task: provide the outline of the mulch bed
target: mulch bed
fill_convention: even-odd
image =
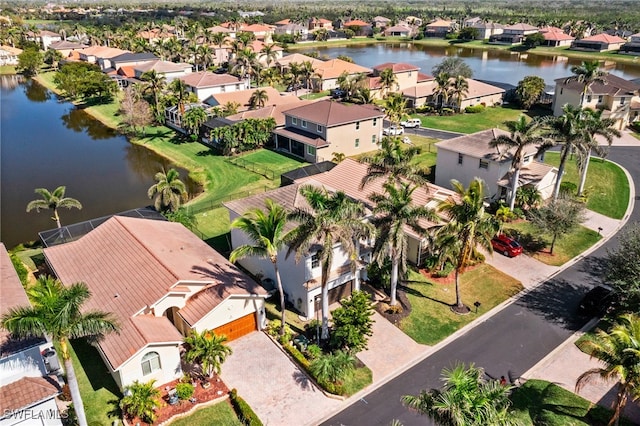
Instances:
[[[181,400],[175,405],[168,405],[168,394],[169,390],[174,389],[181,380],[175,380],[164,385],[160,388],[161,394],[162,406],[156,410],[156,420],[154,424],[160,424],[166,421],[176,415],[184,413],[190,410],[197,404],[213,400],[219,398],[224,395],[229,393],[229,389],[220,378],[215,375],[212,379],[207,379],[206,382],[210,384],[208,388],[204,388],[200,382],[195,387],[193,398],[195,398],[194,402],[187,400]],[[131,425],[149,426],[150,424],[142,421],[138,418],[127,417],[126,420]]]
[[[393,324],[399,326],[400,321],[410,315],[411,309],[411,304],[407,297],[402,285],[398,284],[396,296],[398,302],[403,309],[399,312],[395,313],[388,310],[389,307],[388,302],[391,300],[387,299],[376,304],[375,307],[376,311]]]

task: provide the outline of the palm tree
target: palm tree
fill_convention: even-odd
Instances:
[[[490,253],[494,253],[490,242],[500,228],[494,217],[485,213],[484,200],[484,182],[479,178],[474,178],[467,189],[457,180],[450,181],[457,196],[440,201],[436,211],[444,213],[448,220],[446,224],[438,230],[436,237],[436,245],[439,249],[441,261],[452,261],[455,266],[455,283],[456,301],[452,309],[456,313],[469,313],[469,308],[463,304],[460,296],[459,281],[460,274],[470,261],[476,257],[478,244]]]
[[[614,413],[608,425],[618,425],[619,419],[629,398],[633,401],[640,400],[640,317],[636,314],[626,314],[619,317],[608,332],[597,330],[596,339],[587,341],[591,356],[600,360],[604,365],[603,367],[590,369],[579,377],[576,384],[576,392],[579,392],[582,387],[595,379],[601,379],[607,381],[618,380],[616,398],[614,405]]]
[[[164,170],[157,173],[154,178],[157,182],[148,189],[148,198],[155,198],[154,203],[155,209],[162,212],[174,212],[179,208],[182,201],[187,199],[187,193],[185,184],[180,180],[180,176],[178,171],[172,168],[165,173]]]
[[[239,229],[245,233],[252,244],[246,244],[235,248],[231,253],[229,258],[231,262],[250,256],[255,256],[269,259],[273,264],[276,281],[280,297],[280,307],[282,315],[280,335],[284,336],[286,320],[285,311],[285,297],[278,265],[278,253],[286,244],[287,235],[285,228],[287,221],[287,213],[283,207],[270,199],[265,200],[266,212],[258,208],[252,209],[232,222],[231,227]]]
[[[364,206],[349,199],[344,192],[328,193],[327,190],[308,185],[300,188],[300,193],[307,201],[312,210],[297,208],[289,214],[288,218],[300,224],[291,231],[288,254],[295,252],[297,261],[308,254],[310,249],[315,246],[320,247],[317,253],[321,266],[322,316],[322,330],[321,337],[324,341],[329,338],[328,327],[328,283],[334,255],[334,246],[340,245],[342,250],[349,254],[355,251],[353,235],[361,235],[365,226],[361,220],[364,214]]]
[[[262,82],[272,87],[283,79],[278,68],[274,67],[271,68],[267,68],[262,70],[260,75]]]
[[[195,106],[188,109],[184,114],[182,120],[182,124],[184,128],[188,130],[189,133],[197,135],[199,134],[200,127],[207,121],[208,117],[206,112],[204,108],[199,106]]]
[[[188,91],[188,87],[184,81],[177,78],[172,81],[169,85],[169,89],[177,99],[177,103],[180,113],[184,115],[184,107],[185,101],[188,96],[189,92]]]
[[[402,119],[406,114],[407,103],[406,100],[401,93],[389,93],[384,101],[385,112],[389,120],[394,126],[398,126]]]
[[[69,339],[74,339],[86,337],[99,337],[118,330],[118,326],[112,314],[100,311],[88,311],[83,309],[83,304],[90,299],[91,294],[86,284],[82,283],[75,283],[65,287],[61,282],[50,277],[40,276],[34,286],[44,288],[39,292],[32,292],[32,306],[14,307],[1,317],[0,326],[19,339],[37,338],[45,335],[58,342],[60,349],[73,402],[80,425],[87,426],[83,403],[69,350]]]
[[[369,156],[365,156],[361,161],[368,164],[367,174],[363,178],[361,184],[362,189],[370,182],[379,178],[386,177],[391,181],[398,183],[405,179],[417,185],[425,185],[429,182],[428,177],[429,173],[429,169],[424,169],[416,165],[414,160],[421,151],[418,147],[412,146],[407,149],[403,148],[398,138],[383,137],[380,149]]]
[[[275,44],[265,44],[260,51],[260,58],[265,58],[265,61],[267,65],[267,67],[271,67],[271,63],[277,60],[278,54],[276,49],[277,45]]]
[[[249,104],[251,109],[262,108],[264,107],[269,98],[266,90],[262,89],[256,89],[252,94],[249,100]]]
[[[463,364],[458,364],[452,369],[444,369],[442,373],[444,384],[443,389],[432,389],[428,391],[423,391],[418,395],[405,395],[401,399],[405,405],[432,419],[436,424],[444,426],[480,426],[489,425],[504,426],[517,424],[516,420],[511,418],[509,411],[510,403],[509,394],[512,388],[501,384],[496,380],[483,380],[484,370],[471,363],[468,369]]]
[[[306,88],[311,90],[311,79],[315,72],[313,65],[311,61],[305,61],[301,63],[300,71],[301,75],[303,78],[305,82],[305,86]]]
[[[288,84],[294,87],[296,97],[297,96],[299,83],[302,76],[302,66],[300,63],[292,62],[289,65],[289,72],[286,74],[285,78]]]
[[[511,173],[511,190],[509,203],[509,207],[512,211],[515,206],[516,196],[519,184],[519,178],[521,169],[523,165],[524,155],[528,147],[535,145],[541,145],[544,141],[540,134],[540,128],[543,123],[539,120],[534,120],[527,122],[526,118],[523,114],[515,121],[508,121],[504,123],[509,131],[510,135],[501,135],[489,142],[489,146],[499,149],[504,148],[503,156],[506,156],[512,150]]]
[[[457,110],[460,111],[463,98],[467,94],[469,89],[469,85],[467,80],[463,75],[459,75],[450,82],[450,96],[455,98],[456,102]]]
[[[43,198],[30,201],[26,207],[26,211],[29,212],[34,209],[38,212],[42,209],[50,209],[54,213],[52,218],[56,223],[58,228],[62,227],[59,216],[58,209],[63,208],[71,209],[72,208],[82,209],[81,203],[77,200],[69,197],[65,197],[66,187],[64,186],[59,186],[52,192],[51,192],[45,188],[36,188],[35,193],[40,195]]]
[[[421,219],[426,219],[436,222],[440,220],[434,211],[425,207],[412,205],[412,194],[418,187],[402,182],[398,187],[392,182],[386,182],[383,186],[384,194],[374,193],[368,197],[376,205],[373,210],[374,216],[371,222],[377,231],[374,247],[374,255],[381,266],[389,256],[391,260],[390,305],[393,306],[397,304],[396,296],[399,272],[405,273],[406,269],[406,259],[408,240],[407,227],[419,235],[424,235],[427,231],[420,223]]]
[[[374,104],[374,98],[369,88],[363,87],[358,87],[352,97],[351,101],[361,104]]]
[[[398,86],[398,80],[392,68],[386,68],[381,71],[379,76],[380,78],[381,91],[383,96],[393,89],[397,90]]]
[[[606,84],[605,77],[607,73],[599,68],[599,61],[595,60],[593,61],[583,61],[580,66],[572,66],[571,71],[574,75],[565,80],[565,84],[574,81],[582,84],[583,88],[581,96],[580,105],[581,107],[585,96],[587,94],[593,84],[597,82],[604,84]]]
[[[204,330],[201,334],[194,330],[190,335],[184,338],[187,349],[184,356],[186,361],[199,363],[203,373],[206,373],[209,378],[213,377],[214,373],[219,375],[221,371],[221,366],[229,355],[233,353],[232,349],[223,343],[227,342],[227,337],[223,335],[218,336],[211,330]]]
[[[144,91],[151,92],[154,99],[154,108],[157,115],[160,109],[159,96],[163,89],[166,85],[166,79],[164,75],[159,74],[154,70],[144,72],[140,77],[141,80],[147,83]]]
[[[238,52],[236,56],[233,60],[233,65],[231,73],[236,75],[240,78],[245,78],[254,74],[254,70],[256,66],[257,60],[257,54],[250,48],[244,48]]]
[[[217,32],[212,34],[211,33],[210,39],[212,43],[220,48],[221,48],[223,43],[224,43],[226,38],[226,33]]]
[[[440,111],[441,111],[445,104],[448,104],[451,92],[450,79],[450,75],[445,72],[440,72],[435,78],[436,86],[433,92],[432,98],[434,103]]]
[[[152,424],[156,421],[156,415],[155,410],[161,407],[161,391],[155,387],[155,379],[153,379],[146,383],[142,383],[137,380],[130,385],[126,386],[124,392],[124,396],[120,402],[120,408],[129,415],[138,417],[143,421]]]

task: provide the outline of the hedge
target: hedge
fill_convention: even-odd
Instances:
[[[233,407],[240,421],[246,426],[263,426],[263,424],[260,420],[256,414],[248,404],[242,398],[237,395],[237,391],[235,388],[230,391],[230,399]]]

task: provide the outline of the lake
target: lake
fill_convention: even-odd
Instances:
[[[570,70],[571,66],[581,64],[582,60],[558,56],[549,56],[512,52],[501,50],[470,49],[453,46],[443,47],[419,45],[415,45],[408,43],[380,43],[376,44],[349,45],[338,47],[320,47],[305,49],[296,49],[295,52],[304,53],[318,51],[321,56],[326,55],[332,58],[342,55],[350,56],[357,64],[368,67],[372,67],[387,62],[400,62],[412,64],[420,67],[423,73],[430,74],[433,67],[449,56],[456,56],[464,59],[474,72],[473,78],[477,79],[504,82],[515,85],[526,76],[536,75],[544,79],[548,85],[553,85],[554,79],[567,77],[572,74]],[[640,60],[637,65],[608,63],[604,67],[607,71],[624,78],[630,79],[640,77]]]
[[[61,101],[53,93],[31,80],[24,81],[18,76],[0,76],[0,141],[1,145],[0,168],[0,240],[9,248],[21,243],[38,239],[37,232],[56,227],[50,211],[25,212],[29,201],[39,198],[33,189],[43,187],[52,190],[61,185],[66,185],[66,196],[80,200],[84,209],[60,209],[62,225],[70,224],[152,204],[146,194],[149,187],[155,183],[153,176],[163,168],[168,169],[171,163],[145,148],[135,145],[69,103]],[[191,192],[198,188],[187,180]],[[186,172],[182,169],[181,173],[185,181]]]

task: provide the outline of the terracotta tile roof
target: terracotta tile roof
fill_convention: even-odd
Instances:
[[[241,83],[243,82],[236,77],[229,74],[218,74],[207,71],[202,71],[189,74],[178,78],[189,86],[197,88],[205,88],[237,83]]]
[[[312,66],[315,68],[325,62],[321,60],[298,53],[294,53],[282,57],[275,62],[281,66],[287,66],[292,63],[296,63],[301,64],[305,62],[311,62]]]
[[[287,19],[283,19],[274,23],[276,25],[287,25],[293,22],[290,19],[286,18]]]
[[[215,25],[215,26],[207,28],[207,32],[208,31],[212,33],[230,33],[234,32],[234,31],[219,25]]]
[[[90,56],[94,56],[100,58],[112,58],[128,52],[128,51],[120,49],[103,46],[91,46],[77,51],[82,55]]]
[[[553,32],[559,32],[563,33],[564,31],[560,28],[552,26],[545,26],[541,28],[538,30],[542,33]]]
[[[267,45],[273,45],[273,52],[274,51],[281,51],[284,49],[278,45],[274,45],[271,42],[270,44],[260,40],[253,40],[247,47],[251,48],[254,52],[259,53],[260,53],[263,48]]]
[[[87,48],[87,46],[83,44],[72,42],[66,40],[62,40],[60,41],[54,42],[49,45],[50,50],[51,49],[58,50],[65,50],[70,49],[70,50]]]
[[[377,16],[373,18],[372,21],[379,22],[391,22],[391,19],[387,18],[383,16]]]
[[[589,87],[589,93],[597,95],[609,95],[613,96],[624,95],[640,94],[640,85],[612,74],[607,74],[603,77],[606,82],[606,85],[596,81]],[[582,83],[572,80],[567,82],[568,77],[555,80],[556,84],[577,91],[582,91],[583,87]]]
[[[93,295],[86,305],[86,310],[100,310],[113,313],[120,324],[120,334],[109,334],[98,344],[114,370],[146,345],[155,342],[181,342],[182,336],[165,316],[154,317],[150,307],[171,291],[172,286],[184,281],[206,285],[214,284],[233,285],[234,276],[214,275],[210,273],[211,265],[221,265],[237,272],[227,260],[179,223],[115,216],[76,241],[45,249],[44,254],[56,275],[65,284],[82,281],[87,284]]]
[[[47,30],[41,30],[38,34],[38,36],[43,37],[41,36],[56,37],[62,37],[58,33]]]
[[[414,31],[409,27],[405,25],[396,25],[391,27],[386,28],[384,32],[386,33],[399,32],[409,32]]]
[[[317,102],[288,110],[286,115],[309,121],[315,123],[320,124],[326,127],[331,127],[364,120],[384,117],[384,113],[379,109],[372,105],[361,105],[349,104],[328,100],[322,100]]]
[[[367,87],[372,90],[380,89],[382,88],[381,79],[380,77],[367,77],[366,82]]]
[[[450,27],[452,24],[452,22],[451,21],[443,20],[439,19],[426,25],[426,28],[446,27]]]
[[[41,377],[25,377],[12,383],[4,385],[0,388],[0,417],[3,417],[12,411],[17,411],[37,404],[53,398],[60,393],[59,387],[54,379]]]
[[[223,106],[230,102],[236,102],[240,104],[239,112],[241,111],[248,110],[250,106],[249,102],[252,95],[255,91],[261,89],[267,92],[268,99],[265,105],[274,105],[287,104],[292,102],[292,96],[283,96],[273,87],[269,86],[265,87],[215,94],[212,95],[204,102],[214,106]]]
[[[161,60],[156,60],[133,66],[134,69],[143,73],[149,71],[154,70],[159,73],[177,72],[192,68],[191,64],[183,63],[177,63]]]
[[[316,73],[323,79],[327,79],[338,78],[345,71],[348,75],[363,73],[367,74],[373,71],[369,68],[363,67],[359,65],[338,59],[331,59],[320,64],[315,69]]]
[[[605,43],[609,44],[624,43],[628,40],[614,35],[609,35],[605,33],[595,35],[591,36],[580,39],[579,41],[589,41]]]
[[[311,18],[310,21],[312,23],[314,23],[329,24],[333,22],[324,18]]]
[[[310,208],[305,198],[299,194],[299,188],[300,184],[296,183],[252,196],[222,203],[228,209],[241,215],[253,208],[264,208],[265,204],[265,200],[270,199],[281,205],[290,212],[295,208]],[[292,229],[295,225],[288,223],[288,229]]]
[[[472,79],[467,79],[468,87],[467,93],[464,97],[464,99],[471,99],[490,95],[500,93],[505,93],[504,89],[494,86]],[[402,91],[403,95],[414,98],[418,98],[431,96],[437,86],[436,80],[430,80],[426,82],[406,89]]]
[[[250,25],[244,26],[242,27],[242,31],[251,32],[269,32],[273,30],[271,26],[259,24],[252,24]]]
[[[420,69],[420,68],[414,65],[405,63],[397,63],[390,62],[384,63],[373,67],[373,69],[380,72],[386,69],[391,68],[394,73],[405,72],[416,71]]]
[[[418,73],[417,81],[418,83],[432,80],[436,79],[432,76],[427,74],[422,73]]]
[[[344,27],[355,26],[365,27],[366,26],[370,26],[371,24],[367,22],[357,19],[355,20],[351,20],[347,22],[344,23]]]
[[[312,101],[302,100],[294,96],[290,96],[292,102],[284,104],[266,106],[262,108],[240,112],[240,113],[225,117],[227,121],[236,122],[249,118],[266,118],[273,117],[276,123],[276,127],[281,127],[285,125],[285,118],[284,111],[291,109],[304,104],[312,103]]]
[[[538,30],[538,28],[534,26],[528,24],[522,23],[515,23],[517,24],[509,25],[504,27],[505,30],[510,30],[529,31]]]
[[[436,143],[436,148],[461,153],[474,157],[493,161],[510,162],[515,149],[505,150],[501,147],[502,151],[489,145],[490,141],[502,135],[509,137],[510,133],[497,128],[494,128],[446,140]],[[537,148],[533,146],[528,146],[525,155],[530,154],[535,154]]]
[[[544,32],[543,35],[544,39],[548,41],[558,41],[571,40],[575,40],[575,37],[569,35],[564,33],[565,32],[547,31],[549,32]]]
[[[135,77],[135,70],[133,66],[122,66],[124,67],[119,67],[117,71],[117,74],[122,76],[131,78]]]

